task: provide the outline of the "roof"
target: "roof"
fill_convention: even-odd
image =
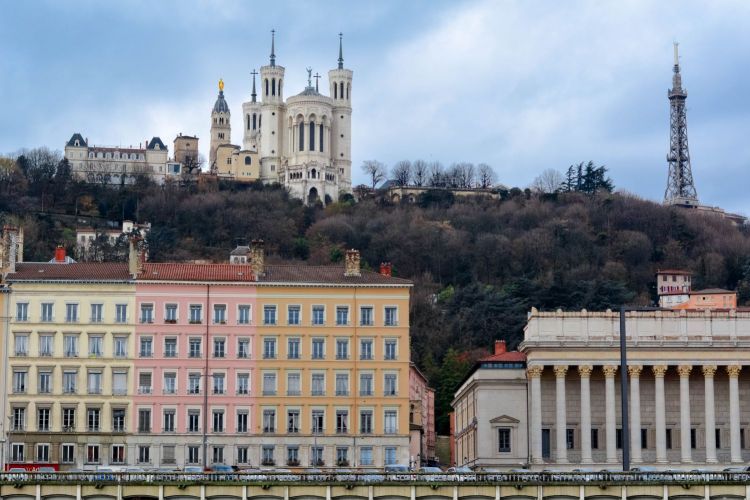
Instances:
[[[369,270],[361,270],[361,276],[344,276],[344,266],[340,265],[320,266],[296,265],[266,265],[264,274],[258,281],[272,283],[281,282],[296,283],[358,285],[400,285],[407,286],[413,284],[409,280],[385,276]]]
[[[693,291],[689,292],[689,295],[701,295],[724,294],[735,294],[735,291],[717,288],[708,289]]]
[[[693,273],[689,271],[685,270],[671,269],[665,269],[663,270],[657,270],[656,274],[658,275],[665,274],[679,274],[692,275]]]
[[[243,256],[248,254],[250,250],[250,246],[244,246],[238,245],[230,254],[231,256],[240,255],[238,256]]]
[[[526,360],[526,354],[522,352],[516,351],[507,351],[505,352],[491,355],[480,359],[478,363],[491,362],[506,362],[510,363],[525,362]]]
[[[182,139],[197,140],[198,138],[198,137],[186,135],[180,135],[176,137],[175,140]]]
[[[127,281],[131,279],[127,263],[71,263],[65,264],[24,262],[16,264],[16,272],[7,275],[7,282],[28,281],[86,281],[90,282],[111,281]]]
[[[168,150],[168,149],[164,144],[159,137],[153,137],[149,143],[147,147],[147,149],[152,150],[158,149],[163,150]],[[158,148],[156,147],[158,144]]]
[[[248,265],[226,264],[200,264],[178,263],[144,263],[142,272],[137,277],[137,281],[205,281],[214,282],[218,281],[235,282],[254,282],[255,278],[252,271],[252,267]]]
[[[80,133],[74,133],[71,138],[67,143],[66,145],[68,146],[75,147],[83,147],[87,146],[87,142],[84,139]],[[78,140],[79,142],[79,146],[76,146],[75,141]]]
[[[216,101],[213,108],[213,113],[229,113],[229,108],[227,103],[224,97],[223,91],[220,91]]]
[[[314,87],[308,86],[300,93],[296,95],[303,96],[322,96]]]

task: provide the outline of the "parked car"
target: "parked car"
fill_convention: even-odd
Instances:
[[[386,474],[386,479],[390,481],[408,481],[413,480],[414,476],[413,474],[410,474],[411,470],[409,466],[404,464],[392,464],[384,466],[384,470]]]
[[[188,480],[197,480],[201,479],[204,471],[202,467],[198,466],[187,466],[183,468],[183,473],[181,479]]]
[[[443,472],[441,468],[432,466],[424,466],[417,469],[420,475],[416,478],[427,481],[447,481],[447,476]]]

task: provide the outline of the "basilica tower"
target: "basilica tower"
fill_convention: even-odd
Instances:
[[[280,167],[280,158],[284,152],[281,151],[283,128],[282,120],[284,115],[285,105],[283,97],[283,83],[285,68],[276,65],[275,46],[275,30],[272,30],[272,44],[269,64],[260,68],[262,104],[261,109],[261,114],[259,118],[259,130],[261,161],[261,170],[260,174],[261,180],[275,181]]]
[[[351,102],[352,70],[344,68],[342,33],[339,33],[339,54],[337,68],[329,71],[330,96],[333,100],[332,135],[332,160],[335,167],[340,191],[351,192],[351,117],[352,111]]]
[[[253,70],[251,73],[252,77],[252,86],[251,101],[243,103],[242,107],[243,111],[243,131],[243,150],[250,151],[258,151],[258,142],[260,129],[261,105],[257,100],[256,79],[257,71]]]
[[[224,83],[221,78],[218,85],[219,87],[219,93],[211,114],[212,119],[210,133],[211,138],[210,142],[209,165],[210,170],[215,169],[216,153],[218,146],[222,144],[231,143],[231,136],[230,113],[228,105],[224,97]]]

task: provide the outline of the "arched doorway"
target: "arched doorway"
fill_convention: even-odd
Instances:
[[[309,192],[308,197],[308,203],[310,204],[314,204],[318,199],[319,198],[317,189],[314,187],[312,187]]]

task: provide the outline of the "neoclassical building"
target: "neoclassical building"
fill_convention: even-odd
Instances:
[[[709,310],[663,310],[627,313],[626,323],[628,359],[630,449],[632,466],[647,464],[667,468],[719,467],[746,462],[750,457],[746,436],[750,429],[750,400],[741,396],[750,386],[750,351],[750,311],[734,309]],[[475,443],[489,442],[491,436],[479,434],[457,454],[458,461],[474,465],[498,465],[498,457],[512,457],[507,463],[522,462],[524,447],[528,445],[527,463],[533,468],[617,467],[621,462],[623,440],[620,398],[619,312],[541,312],[532,308],[520,348],[526,359],[527,401],[512,408],[503,407],[469,419],[459,420],[464,403],[459,392],[453,404],[457,414],[456,439],[471,426],[481,429],[482,419],[500,417],[520,429],[529,428],[528,443],[519,432],[517,442],[483,453]],[[489,383],[495,388],[499,405],[515,386],[495,376]]]
[[[242,104],[243,129],[241,146],[231,144],[231,113],[225,98],[223,80],[219,84],[219,93],[211,114],[211,138],[209,162],[211,168],[218,176],[235,180],[280,183],[287,187],[293,196],[311,202],[319,199],[324,203],[337,200],[341,193],[351,193],[351,114],[352,70],[344,68],[343,52],[340,34],[338,65],[329,71],[329,95],[321,94],[319,87],[319,75],[308,68],[308,85],[298,94],[284,99],[285,68],[276,64],[275,41],[273,37],[269,64],[260,68],[260,103],[257,98],[255,70],[253,76],[251,100]]]

